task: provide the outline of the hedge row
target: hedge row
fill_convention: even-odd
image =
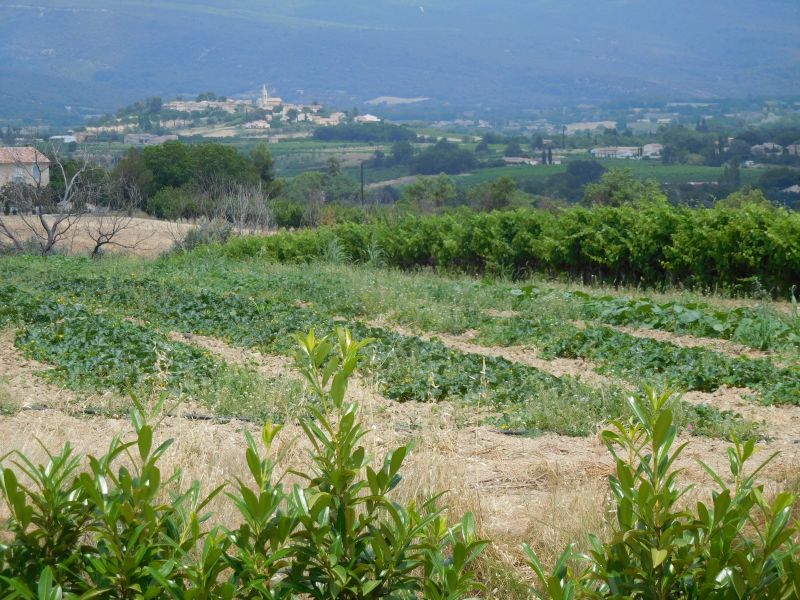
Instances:
[[[536,272],[650,286],[667,284],[752,290],[756,279],[766,288],[784,294],[800,281],[800,214],[780,209],[758,207],[695,209],[658,203],[617,207],[574,208],[558,212],[527,209],[502,212],[482,213],[462,210],[438,216],[408,216],[396,221],[365,224],[343,224],[320,229],[280,233],[267,237],[233,239],[223,250],[231,257],[259,256],[282,262],[307,262],[331,253],[355,262],[367,262],[378,257],[388,265],[404,268],[427,266],[470,273],[487,273],[520,276]]]

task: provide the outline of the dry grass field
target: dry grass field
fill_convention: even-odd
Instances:
[[[113,240],[117,243],[105,246],[105,251],[112,254],[123,254],[149,258],[155,258],[172,247],[176,240],[182,239],[188,231],[195,227],[193,223],[163,221],[146,218],[132,217],[128,226]],[[94,243],[90,235],[103,217],[88,215],[82,217],[67,231],[62,240],[56,244],[56,251],[74,255],[85,255],[92,251]],[[4,216],[3,220],[19,239],[26,240],[42,234],[43,231],[34,218],[23,218],[19,216]],[[33,225],[35,232],[30,229]]]

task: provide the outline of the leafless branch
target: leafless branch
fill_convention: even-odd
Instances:
[[[38,245],[42,255],[50,254],[58,243],[65,238],[86,212],[86,206],[98,196],[98,190],[85,179],[90,166],[89,161],[85,158],[78,162],[78,166],[71,175],[68,172],[65,161],[54,148],[52,152],[53,159],[48,166],[41,161],[42,154],[35,152],[33,162],[17,161],[16,168],[24,170],[25,176],[22,181],[6,188],[9,199],[18,210],[19,218]],[[0,218],[0,230],[6,238],[10,239],[15,248],[21,250],[23,246],[20,234]],[[53,194],[54,186],[48,185],[47,169],[52,169],[64,185],[55,197]]]
[[[112,246],[123,249],[132,250],[140,248],[142,244],[154,236],[155,230],[146,231],[137,228],[132,213],[133,209],[141,205],[141,192],[133,185],[129,185],[124,189],[116,188],[114,207],[106,211],[101,211],[86,220],[84,224],[84,231],[94,244],[91,254],[92,258],[96,258],[100,256],[106,246]],[[135,230],[134,235],[128,235]]]

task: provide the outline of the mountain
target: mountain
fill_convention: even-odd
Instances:
[[[728,0],[724,3],[677,0],[269,0],[50,0],[43,6],[0,0],[0,119],[50,117],[105,112],[146,96],[192,95],[209,90],[231,95],[255,93],[265,80],[284,98],[324,101],[345,107],[379,97],[428,97],[438,105],[526,107],[625,99],[738,97],[800,94],[800,45],[796,34],[800,18],[800,4],[794,0]]]

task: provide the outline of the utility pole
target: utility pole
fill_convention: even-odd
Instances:
[[[361,203],[363,207],[365,200],[365,193],[364,170],[364,162],[362,161],[360,166],[361,186]]]

